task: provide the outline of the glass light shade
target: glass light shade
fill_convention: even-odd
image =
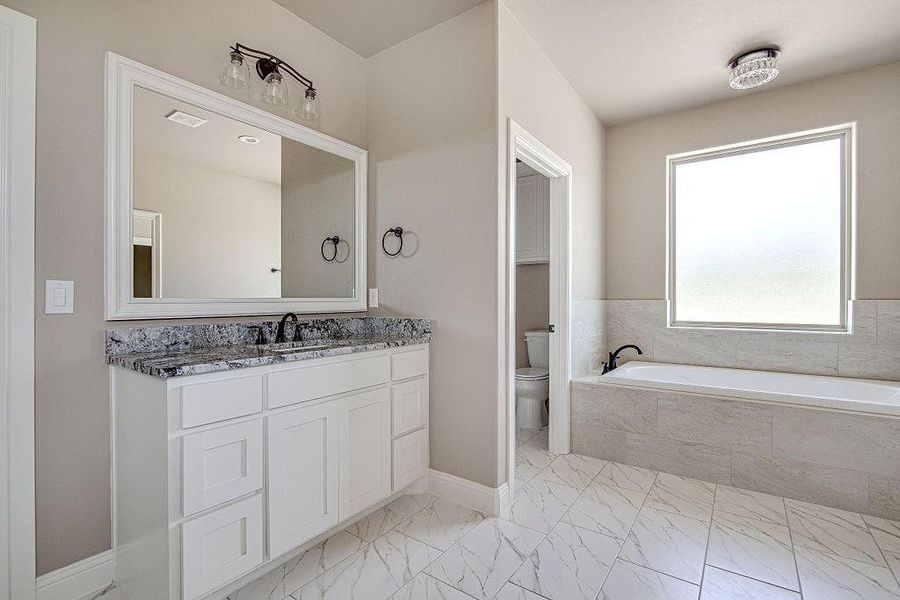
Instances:
[[[250,82],[250,72],[248,66],[240,53],[233,52],[225,62],[222,68],[219,79],[223,86],[233,89],[248,89]]]
[[[273,71],[264,79],[265,87],[261,96],[261,101],[266,104],[279,107],[287,105],[288,101],[288,91],[286,83],[283,79],[282,75],[277,71]]]
[[[317,96],[316,90],[309,87],[306,91],[305,96],[300,102],[296,112],[298,117],[303,121],[311,123],[317,122],[320,116],[320,102]]]
[[[729,84],[731,88],[739,90],[750,89],[763,85],[775,79],[779,73],[777,55],[770,55],[763,52],[754,52],[737,59],[732,63],[729,78]]]

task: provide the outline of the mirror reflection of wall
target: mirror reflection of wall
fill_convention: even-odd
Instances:
[[[134,87],[133,209],[165,215],[165,241],[159,253],[164,280],[162,298],[319,298],[352,296],[354,279],[353,250],[346,241],[354,241],[355,163],[346,159],[140,87]],[[134,246],[134,297],[147,297],[146,250]],[[337,251],[342,261],[327,262],[321,257],[320,244],[324,238],[336,235],[342,239]]]

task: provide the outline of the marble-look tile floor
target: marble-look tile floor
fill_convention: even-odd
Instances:
[[[524,481],[511,507],[498,519],[429,495],[403,496],[231,595],[230,600],[299,600],[322,599],[357,600],[580,600],[900,600],[900,523],[576,455],[550,456],[536,434],[519,446],[529,478]]]

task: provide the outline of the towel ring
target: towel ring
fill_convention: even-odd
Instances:
[[[403,247],[403,228],[398,226],[389,229],[385,232],[382,238],[382,247],[385,253],[389,256],[395,256],[399,255],[402,251]],[[387,250],[385,242],[387,237],[390,234],[392,234],[400,240],[399,247],[397,251],[393,253]]]
[[[340,237],[336,235],[331,237],[326,237],[323,241],[321,245],[320,251],[323,259],[327,262],[332,262],[336,259],[337,253],[337,246],[340,241]],[[328,258],[325,252],[325,246],[327,242],[332,242],[334,251],[332,257]]]

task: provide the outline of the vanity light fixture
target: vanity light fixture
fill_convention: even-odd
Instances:
[[[253,145],[257,144],[261,141],[257,137],[249,135],[242,135],[238,137],[239,141],[246,144]]]
[[[321,107],[313,82],[283,60],[271,54],[250,48],[236,42],[230,49],[229,57],[224,64],[219,81],[226,87],[234,89],[246,89],[249,85],[249,72],[248,59],[256,59],[256,72],[265,84],[261,97],[262,102],[273,106],[282,107],[289,103],[289,97],[287,83],[283,77],[286,73],[306,89],[295,111],[296,117],[310,124],[319,120]]]
[[[730,61],[728,66],[730,71],[729,78],[729,84],[732,89],[741,90],[756,88],[773,80],[779,75],[778,62],[780,50],[774,47],[766,47],[743,53],[737,56]]]

